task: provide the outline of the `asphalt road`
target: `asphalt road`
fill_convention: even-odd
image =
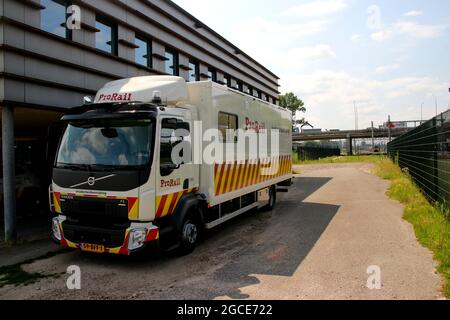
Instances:
[[[110,256],[101,256],[76,252],[64,253],[23,266],[26,271],[57,275],[27,286],[0,288],[0,299],[231,299],[441,299],[442,280],[435,270],[436,265],[430,252],[417,243],[411,226],[401,218],[403,209],[399,203],[388,199],[385,193],[389,183],[370,174],[370,164],[344,164],[300,167],[302,174],[295,179],[295,183],[289,193],[279,193],[279,201],[275,210],[271,212],[252,212],[236,219],[212,232],[193,254],[185,257],[178,257],[168,254],[153,254],[146,257],[134,258]],[[68,275],[64,274],[69,265],[78,265],[82,271],[81,290],[68,290],[65,283]],[[378,266],[380,270],[381,289],[367,289],[368,266]]]

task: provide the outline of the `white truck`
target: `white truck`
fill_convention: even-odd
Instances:
[[[53,168],[52,181],[49,191],[50,205],[55,216],[52,222],[52,234],[55,241],[66,247],[92,252],[128,255],[155,244],[163,250],[179,249],[182,254],[192,252],[203,230],[211,229],[249,210],[260,207],[273,208],[276,201],[277,186],[286,189],[291,183],[292,120],[290,111],[210,81],[187,83],[183,78],[167,76],[144,76],[110,82],[100,89],[93,103],[72,109],[61,119],[65,127],[58,149]]]

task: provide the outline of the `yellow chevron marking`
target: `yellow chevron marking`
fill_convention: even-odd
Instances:
[[[221,191],[217,189],[219,184],[220,184],[221,179],[220,181],[220,178],[222,169],[222,165],[219,165],[217,171],[215,178],[215,189],[213,190],[217,191],[215,190]]]
[[[139,205],[139,200],[138,198],[135,202],[128,215],[129,219],[136,219],[138,218],[138,214],[139,210],[138,211]]]

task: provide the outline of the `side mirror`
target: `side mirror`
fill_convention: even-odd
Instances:
[[[178,169],[182,166],[180,165],[179,165],[171,163],[167,163],[165,164],[161,164],[160,168],[161,176],[166,176],[170,175],[173,171]]]
[[[189,135],[190,127],[189,123],[185,122],[178,122],[177,125],[177,130],[184,131],[187,133],[186,136]]]

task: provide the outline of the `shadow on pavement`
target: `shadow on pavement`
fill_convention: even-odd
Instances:
[[[223,284],[218,291],[204,292],[206,300],[221,296],[228,296],[235,299],[246,299],[246,295],[241,294],[239,288],[259,283],[258,279],[252,275],[256,274],[282,276],[292,276],[307,255],[321,236],[339,209],[339,206],[334,205],[310,203],[303,202],[306,198],[329,182],[332,178],[305,178],[296,178],[293,187],[283,200],[279,202],[271,218],[267,222],[266,229],[257,241],[236,254],[234,259],[215,272],[214,277]]]

